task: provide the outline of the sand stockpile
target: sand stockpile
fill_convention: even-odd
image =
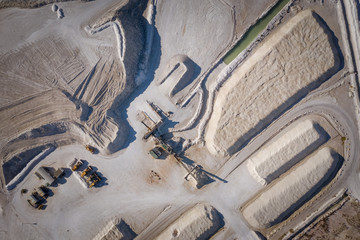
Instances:
[[[320,150],[306,160],[287,175],[271,186],[250,202],[244,207],[242,211],[245,218],[252,227],[256,229],[266,229],[282,221],[286,218],[307,201],[334,177],[341,166],[342,160],[341,156],[331,149],[326,147]]]
[[[169,95],[171,98],[178,93],[183,90],[190,84],[194,77],[195,71],[195,64],[190,58],[185,55],[175,55],[169,62],[167,66],[166,76],[162,78],[158,83],[168,89]]]
[[[332,41],[332,34],[327,27],[323,25],[322,21],[316,13],[308,10],[299,13],[287,22],[266,40],[264,44],[238,68],[232,74],[225,84],[220,89],[216,98],[205,138],[210,153],[223,155],[235,153],[240,147],[288,108],[330,76],[339,68],[339,59],[336,47]]]
[[[209,205],[198,204],[179,218],[162,232],[156,239],[158,240],[181,239],[185,240],[190,239],[195,239],[199,240],[204,239],[208,239],[218,231],[223,225],[223,221],[220,216],[216,209]]]
[[[247,164],[249,171],[256,180],[263,184],[267,184],[285,172],[302,159],[306,157],[306,156],[328,140],[329,136],[323,128],[319,124],[310,120],[306,120],[299,123],[294,123],[285,129],[283,130],[284,134],[274,141],[271,142],[260,149],[254,156],[249,159]]]
[[[137,236],[136,235],[130,227],[124,220],[120,219],[116,219],[109,222],[93,239],[94,240],[126,240],[133,239]]]

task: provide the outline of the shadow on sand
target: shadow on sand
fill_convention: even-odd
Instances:
[[[161,51],[160,42],[160,37],[158,32],[155,26],[149,24],[145,18],[141,15],[141,23],[143,26],[145,34],[146,32],[145,28],[148,30],[153,29],[152,45],[150,55],[147,64],[145,68],[146,74],[145,80],[138,87],[132,86],[136,89],[128,94],[128,97],[125,98],[124,102],[120,102],[119,104],[114,104],[109,112],[109,116],[111,116],[116,122],[121,130],[119,130],[115,139],[112,143],[110,143],[107,149],[110,153],[114,153],[120,150],[127,148],[136,138],[135,136],[136,134],[135,130],[130,126],[129,122],[123,119],[128,119],[128,109],[133,100],[144,92],[150,84],[154,77],[155,71],[158,67],[160,62]],[[140,70],[140,64],[142,61],[140,60],[138,71]],[[145,58],[144,54],[143,52],[141,58]]]

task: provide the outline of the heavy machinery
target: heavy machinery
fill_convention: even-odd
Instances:
[[[90,182],[90,181],[95,179],[99,177],[98,176],[96,172],[95,172],[89,176],[86,181],[87,183]]]
[[[76,171],[79,167],[83,165],[83,161],[82,160],[78,160],[80,161],[77,161],[75,165],[72,167],[72,171]]]
[[[43,186],[38,187],[38,193],[42,198],[46,198],[48,196],[47,192],[48,190],[46,186],[42,185]]]
[[[174,154],[173,153],[172,147],[161,140],[159,141],[160,143],[160,145],[163,150],[170,154]]]
[[[43,203],[45,200],[46,199],[42,198],[40,194],[36,191],[35,191],[30,195],[30,199],[27,200],[28,202],[31,206],[40,210],[41,208],[42,210],[44,206]]]
[[[162,154],[159,148],[157,147],[154,148],[149,151],[149,153],[154,159],[158,159],[161,155]]]
[[[91,188],[97,184],[97,183],[101,181],[101,179],[99,176],[93,180],[89,186],[89,188]]]
[[[89,145],[84,146],[86,147],[86,151],[87,150],[93,154],[94,154],[95,150],[95,148]]]
[[[43,204],[38,202],[35,202],[31,199],[29,199],[27,200],[30,205],[35,208],[40,210],[43,209],[44,205]]]
[[[90,182],[89,188],[91,188],[101,181],[102,180],[100,176],[98,176],[98,175],[95,171],[89,178],[87,182]]]
[[[91,168],[93,167],[89,166],[81,173],[81,177],[83,177],[87,174],[93,169]]]

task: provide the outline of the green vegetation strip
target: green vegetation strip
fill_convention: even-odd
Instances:
[[[282,9],[290,0],[279,0],[270,10],[267,14],[257,21],[255,25],[251,26],[248,31],[247,31],[236,45],[227,53],[223,59],[224,63],[228,64],[232,61],[246,48],[250,45],[253,41],[266,27],[269,23]]]

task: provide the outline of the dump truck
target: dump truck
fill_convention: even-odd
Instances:
[[[35,208],[40,210],[43,209],[44,205],[42,203],[36,202],[32,199],[29,199],[27,200],[30,205]]]
[[[47,191],[47,187],[43,185],[39,187],[38,187],[37,191],[39,195],[43,198],[46,198],[48,196]]]
[[[85,148],[86,146],[86,150],[87,150],[93,154],[95,150],[95,148],[90,145],[86,145]]]
[[[42,198],[40,194],[36,191],[35,191],[30,195],[30,199],[27,200],[30,205],[35,208],[39,209],[39,210],[43,208],[44,204],[43,206],[44,198]]]
[[[93,167],[89,166],[81,173],[81,177],[83,177],[87,174],[93,169],[91,168]]]
[[[83,161],[82,160],[78,160],[80,161],[77,161],[75,165],[72,167],[72,171],[76,171],[79,167],[83,165]]]

